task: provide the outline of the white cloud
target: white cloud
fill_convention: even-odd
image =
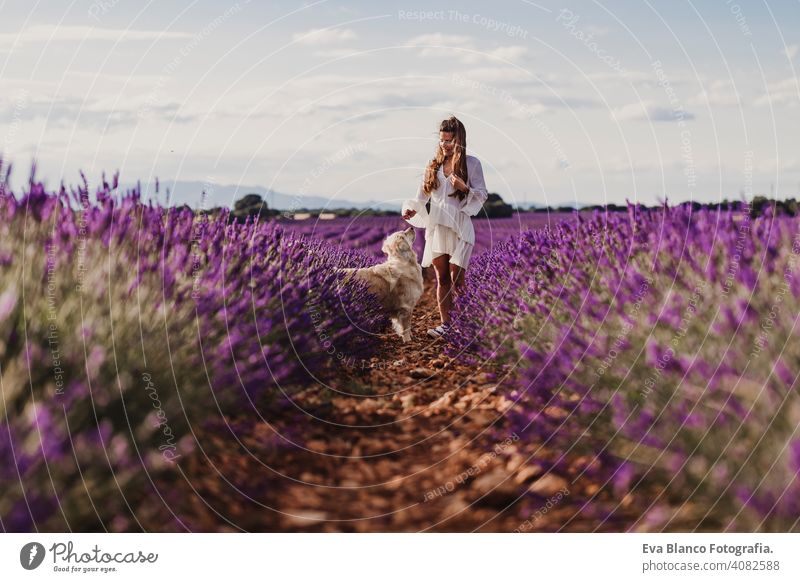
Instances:
[[[478,67],[466,69],[459,69],[448,75],[448,79],[461,86],[480,91],[499,92],[501,87],[514,86],[537,86],[541,85],[535,77],[514,67],[498,64],[493,67]]]
[[[652,101],[646,100],[644,101],[636,102],[617,108],[612,111],[612,118],[616,121],[629,121],[633,120],[640,121],[670,122],[682,120],[691,120],[695,118],[693,113],[686,111],[676,111],[669,107],[661,106]]]
[[[361,49],[347,48],[326,48],[323,50],[313,51],[313,56],[326,59],[334,59],[342,57],[357,55],[361,53]]]
[[[349,75],[341,75],[326,73],[323,74],[309,75],[298,78],[292,80],[288,87],[298,87],[306,91],[310,91],[318,92],[327,91],[337,87],[341,87],[365,81],[369,81],[372,77],[368,75],[357,76]]]
[[[407,41],[407,46],[418,47],[423,47],[418,50],[419,57],[440,57],[453,56],[458,59],[469,58],[470,54],[456,49],[475,50],[475,45],[472,37],[460,35],[451,35],[439,33],[434,33],[417,36],[412,38]]]
[[[293,115],[306,116],[320,116],[339,119],[353,115],[363,115],[367,112],[385,109],[402,109],[410,107],[433,107],[432,103],[451,99],[457,87],[444,83],[432,83],[429,78],[413,76],[396,76],[389,79],[381,79],[371,75],[339,75],[327,73],[318,75],[311,75],[294,80],[285,86],[269,100],[259,104],[252,115],[286,117]],[[239,115],[250,114],[253,105],[252,92],[243,90],[233,97],[226,97],[226,105],[234,110],[239,107]],[[189,111],[185,106],[182,111]]]
[[[800,45],[794,44],[795,45],[790,45],[785,48],[784,53],[790,60],[794,60],[800,51]]]
[[[651,106],[652,102],[647,101],[643,102],[637,102],[613,109],[611,117],[618,121],[637,120],[647,120],[647,107]]]
[[[776,174],[792,174],[800,172],[800,160],[796,157],[787,157],[778,159],[774,157],[768,157],[754,164],[754,168],[756,172],[766,175],[774,176]]]
[[[444,56],[450,58],[454,58],[457,62],[468,65],[473,65],[488,61],[497,64],[497,59],[507,60],[512,61],[526,51],[525,47],[497,47],[499,48],[488,50],[456,51],[445,53],[438,51],[438,56]],[[520,74],[517,70],[514,74]],[[522,49],[520,52],[515,49]],[[433,49],[423,49],[427,51]]]
[[[0,45],[10,46],[14,44],[39,43],[62,41],[76,42],[85,41],[134,41],[185,38],[191,38],[194,34],[183,32],[148,30],[133,30],[102,28],[97,28],[89,26],[69,26],[35,25],[27,28],[18,33],[0,33]]]
[[[767,85],[767,92],[755,100],[755,105],[760,107],[781,105],[796,106],[800,101],[800,81],[796,78],[790,77],[780,81],[774,82]]]
[[[617,86],[621,83],[634,85],[639,88],[655,88],[660,92],[664,90],[659,84],[659,79],[654,71],[627,69],[622,72],[612,70],[591,72],[586,75],[590,80],[598,84],[608,84]],[[708,78],[702,74],[693,74],[670,71],[666,78],[670,86],[675,87],[691,86],[692,87],[709,82]],[[687,91],[695,89],[681,89],[680,94],[685,95]]]
[[[458,45],[462,45],[470,48],[474,46],[474,40],[471,36],[446,34],[440,33],[433,33],[416,36],[408,40],[407,46],[429,46],[440,47]]]
[[[517,104],[513,106],[506,107],[505,110],[508,118],[519,120],[529,120],[532,115],[541,115],[548,111],[548,108],[539,102],[533,102],[531,103]]]
[[[89,71],[73,71],[71,70],[69,74],[70,79],[65,80],[79,79],[74,83],[84,89],[86,80],[103,84],[106,89],[109,84],[131,87],[132,86],[141,86],[150,87],[162,80],[163,76],[154,74],[112,74],[102,71],[93,72]],[[49,81],[45,82],[53,87],[57,84],[64,85],[59,79],[59,83]]]
[[[434,111],[438,110],[443,111],[459,112],[464,111],[475,113],[480,113],[486,105],[477,101],[465,101],[458,99],[451,99],[444,99],[430,103],[430,110]]]
[[[356,33],[350,29],[312,29],[307,31],[296,33],[292,35],[292,40],[302,44],[311,45],[315,46],[342,42],[357,39]]]
[[[507,60],[512,60],[517,59],[525,55],[528,51],[527,47],[514,45],[516,46],[505,46],[494,49],[488,53],[492,57]]]
[[[621,72],[613,70],[593,72],[586,75],[591,81],[598,83],[608,82],[613,83],[618,83],[624,81],[635,81],[648,82],[654,80],[654,74],[645,71],[627,70]]]
[[[536,78],[529,74],[522,72],[515,68],[498,64],[498,66],[490,67],[482,67],[459,70],[457,74],[462,77],[471,81],[487,83],[507,84],[537,84]]]
[[[688,105],[693,106],[708,106],[712,107],[735,106],[740,105],[740,96],[733,82],[729,80],[715,80],[702,88],[700,92],[687,101]]]
[[[431,33],[413,37],[407,41],[407,46],[420,47],[418,54],[422,57],[443,57],[452,58],[464,64],[475,64],[487,59],[494,61],[498,59],[507,60],[518,59],[528,53],[528,47],[517,45],[501,46],[490,49],[485,49],[478,46],[474,38],[469,36],[438,33]]]

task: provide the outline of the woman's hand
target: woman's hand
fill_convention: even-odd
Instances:
[[[416,215],[416,211],[412,209],[408,209],[402,216],[403,220],[407,220],[411,218]]]
[[[448,178],[451,184],[456,190],[460,191],[467,190],[467,186],[464,182],[460,177],[456,176],[455,172],[452,172]]]

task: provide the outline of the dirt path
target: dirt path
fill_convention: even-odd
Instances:
[[[283,443],[266,424],[246,419],[233,423],[241,437],[242,450],[231,456],[231,435],[210,436],[203,448],[209,459],[192,461],[186,471],[191,490],[183,482],[176,486],[183,491],[181,512],[193,515],[190,526],[193,530],[312,531],[511,531],[523,525],[532,510],[516,501],[524,487],[533,487],[543,502],[568,485],[573,495],[579,490],[564,476],[540,475],[524,462],[527,454],[517,454],[518,442],[504,427],[504,413],[511,405],[493,379],[497,370],[470,368],[441,355],[443,342],[426,336],[426,330],[438,324],[434,281],[426,278],[424,294],[415,313],[412,341],[405,344],[395,335],[385,334],[372,367],[354,367],[332,388],[346,394],[315,388],[299,394],[295,402],[313,416],[293,426],[276,427],[281,434],[295,437],[307,450]],[[526,529],[554,531],[577,514],[577,509],[567,496]],[[595,526],[575,519],[569,531],[591,531]]]

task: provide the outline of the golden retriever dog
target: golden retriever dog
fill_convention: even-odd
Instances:
[[[364,268],[346,268],[337,270],[347,273],[354,273],[354,276],[367,282],[369,290],[378,297],[382,305],[388,312],[394,331],[406,342],[411,339],[411,315],[423,292],[423,281],[422,270],[412,246],[415,239],[415,233],[413,227],[396,232],[388,236],[382,246],[382,252],[388,256],[384,263]]]

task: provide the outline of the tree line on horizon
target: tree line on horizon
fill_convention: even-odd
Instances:
[[[400,216],[400,211],[363,208],[297,208],[290,212],[270,208],[261,195],[254,193],[249,193],[236,201],[231,211],[230,222],[243,222],[249,217],[261,220],[294,220],[294,214],[309,214],[309,218],[318,218],[321,213],[330,214],[336,217],[367,216]],[[516,207],[505,202],[499,194],[491,192],[482,209],[475,217],[484,219],[512,217],[515,213],[554,213],[602,211],[615,212],[627,211],[627,206],[614,203],[588,205],[577,208],[569,205]],[[759,195],[750,202],[750,214],[752,218],[762,215],[770,206],[776,215],[797,216],[800,212],[800,203],[794,198],[778,200]],[[695,201],[679,203],[690,205],[695,212],[704,209],[720,211],[741,211],[747,203],[741,200],[730,200],[726,198],[719,202],[700,203]],[[215,215],[223,210],[222,206],[199,211],[209,215]],[[644,208],[660,208],[663,204],[655,205],[640,205]],[[187,204],[182,207],[192,210]]]

